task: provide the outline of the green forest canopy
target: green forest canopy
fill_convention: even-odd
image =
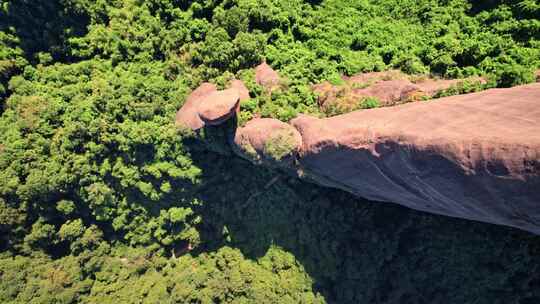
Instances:
[[[408,303],[538,303],[540,299],[540,239],[518,231],[416,213],[401,208],[362,201],[338,191],[319,188],[236,159],[218,139],[211,145],[173,127],[173,116],[189,92],[204,80],[223,86],[234,76],[246,81],[252,98],[244,103],[243,119],[256,114],[287,121],[300,112],[319,113],[310,85],[325,80],[339,84],[340,76],[396,68],[411,74],[429,74],[451,78],[483,75],[496,86],[505,87],[534,81],[534,71],[540,67],[540,4],[534,0],[476,1],[454,0],[343,0],[312,1],[278,0],[195,1],[161,0],[140,1],[126,0],[0,0],[0,302],[5,303],[169,303],[299,303],[347,302]],[[268,96],[253,82],[253,67],[265,59],[286,78],[286,87]]]

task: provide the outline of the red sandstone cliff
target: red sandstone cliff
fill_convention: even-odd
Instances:
[[[515,227],[540,234],[540,83],[506,89],[493,89],[482,92],[390,107],[359,111],[324,119],[301,115],[288,125],[272,119],[258,120],[236,130],[236,136],[230,140],[235,152],[251,161],[273,165],[283,157],[287,169],[322,185],[339,188],[367,199],[397,203],[417,210]],[[284,132],[292,136],[272,136],[274,131]]]
[[[300,166],[316,181],[346,190],[368,199],[398,203],[415,209],[439,214],[512,226],[540,234],[540,83],[508,89],[494,89],[481,92],[392,107],[360,111],[325,119],[316,119],[304,116],[291,121],[301,134],[303,143],[298,156]]]

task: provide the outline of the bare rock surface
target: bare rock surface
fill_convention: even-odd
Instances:
[[[367,199],[397,203],[414,209],[456,217],[516,227],[540,234],[540,83],[506,89],[493,89],[471,94],[454,96],[435,100],[355,112],[324,119],[319,119],[302,115],[292,121],[293,126],[301,133],[303,144],[298,156],[301,168],[308,177],[323,185],[340,188]],[[257,138],[264,138],[269,128],[262,128]]]
[[[210,83],[203,83],[188,96],[184,104],[176,114],[175,125],[189,128],[195,131],[200,129],[207,125],[219,125],[233,116],[239,111],[239,101],[249,98],[249,92],[241,80],[236,80],[231,82],[229,89],[218,91],[215,85]]]
[[[361,97],[373,97],[378,99],[384,105],[391,105],[402,100],[406,100],[411,97],[415,94],[421,91],[420,87],[416,86],[408,80],[401,79],[399,80],[389,80],[378,82],[366,88],[353,90],[354,95]]]
[[[233,79],[228,87],[233,88],[237,90],[239,94],[239,98],[241,102],[250,98],[249,90],[248,89],[245,85],[243,81],[237,79]]]
[[[230,118],[239,110],[239,102],[240,96],[238,90],[235,88],[231,88],[225,90],[213,92],[203,97],[197,105],[197,111],[199,116],[203,122],[209,125],[218,125]]]
[[[193,130],[197,130],[201,128],[205,125],[199,116],[197,110],[198,105],[204,97],[213,93],[217,91],[216,85],[207,82],[202,84],[189,95],[186,100],[183,106],[179,110],[176,114],[175,121],[175,125],[189,128]]]
[[[363,98],[368,97],[375,97],[388,104],[399,101],[402,96],[402,90],[405,88],[411,88],[418,89],[408,80],[408,76],[397,70],[390,70],[388,71],[363,73],[349,77],[343,76],[344,85],[334,85],[327,81],[313,85],[312,90],[318,95],[319,105],[327,107],[337,102],[342,105],[350,103],[355,104]],[[352,105],[346,105],[347,108]]]
[[[263,62],[255,68],[255,79],[256,83],[268,89],[272,89],[279,85],[280,79],[279,74],[271,67],[265,62]]]
[[[292,126],[276,119],[268,118],[258,118],[250,121],[243,127],[237,129],[234,139],[233,147],[237,153],[255,163],[270,162],[279,163],[285,165],[291,165],[291,162],[302,145],[302,139],[299,132]]]

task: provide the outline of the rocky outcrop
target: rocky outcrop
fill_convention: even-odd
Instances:
[[[235,80],[231,82],[229,89],[218,91],[215,85],[210,83],[203,83],[188,96],[184,104],[177,112],[175,122],[176,126],[188,128],[194,131],[198,130],[207,125],[217,125],[221,124],[235,115],[239,110],[239,102],[249,98],[249,92],[241,80]]]
[[[508,89],[494,89],[472,94],[454,96],[423,103],[415,103],[386,108],[360,111],[324,119],[301,116],[291,122],[302,135],[303,146],[298,157],[300,165],[306,176],[321,184],[340,188],[371,200],[395,202],[422,211],[516,227],[540,234],[540,83]]]
[[[216,85],[209,83],[203,83],[188,96],[184,104],[176,114],[175,122],[176,126],[188,128],[193,130],[197,130],[204,127],[205,123],[201,119],[198,114],[198,110],[197,109],[198,105],[203,98],[217,91]]]
[[[477,84],[485,85],[487,82],[486,80],[480,77],[472,77],[465,79],[432,79],[428,78],[417,81],[415,84],[419,88],[421,92],[428,96],[433,96],[440,92],[447,90],[453,87],[457,87],[467,82],[472,84],[476,83]]]
[[[256,83],[262,86],[267,89],[271,90],[278,86],[280,82],[280,78],[278,73],[274,70],[265,62],[263,62],[255,68],[255,79]]]
[[[255,163],[273,166],[325,186],[338,188],[371,200],[396,203],[427,212],[509,226],[540,234],[540,83],[506,89],[493,89],[471,94],[453,96],[425,102],[408,103],[397,106],[358,111],[323,119],[300,115],[289,124],[267,118],[250,120],[245,126],[232,131],[230,142],[235,153]],[[206,85],[192,93],[176,117],[187,118],[182,124],[192,123],[193,103],[200,102],[195,112],[203,121],[218,124],[233,116],[241,95],[236,88],[216,93],[214,88]],[[217,104],[211,96],[228,95],[227,100],[236,100],[215,113],[229,113],[208,115]],[[387,80],[379,80],[383,85]]]
[[[209,125],[219,125],[233,116],[239,109],[240,94],[236,88],[231,88],[226,90],[214,92],[202,98],[198,104],[197,109],[198,114],[202,121]]]
[[[283,167],[292,166],[294,158],[297,154],[302,146],[302,139],[300,133],[291,125],[280,121],[276,119],[266,118],[258,118],[250,121],[243,127],[237,129],[233,141],[233,149],[241,156],[257,164],[264,163],[271,165],[277,165]]]
[[[301,115],[291,122],[301,135],[302,146],[296,151],[296,162],[287,161],[288,166],[293,166],[300,176],[326,186],[338,188],[372,200],[397,203],[415,209],[433,213],[515,227],[540,234],[540,83],[508,89],[494,89],[472,94],[454,96],[431,101],[355,112],[324,119]],[[254,131],[249,127],[239,129],[235,143],[240,146],[247,142],[255,146],[254,155],[264,155],[264,147],[275,129],[270,123],[259,120],[254,122]]]
[[[325,113],[327,109],[338,108],[348,112],[358,108],[360,101],[365,98],[374,98],[378,100],[380,106],[391,106],[402,103],[427,99],[435,96],[447,90],[454,88],[458,88],[467,84],[486,85],[486,80],[480,77],[471,77],[463,79],[439,79],[431,78],[421,75],[411,76],[396,70],[364,73],[349,77],[343,77],[343,84],[337,85],[333,85],[327,81],[312,86],[313,91],[317,94],[320,107]]]
[[[398,70],[388,70],[386,71],[373,72],[361,73],[353,76],[347,77],[343,77],[344,81],[351,84],[358,84],[362,85],[367,84],[367,85],[375,83],[380,81],[391,80],[399,80],[408,79],[407,75]]]
[[[366,88],[360,89],[354,89],[352,93],[358,97],[356,98],[369,97],[374,97],[384,105],[392,105],[400,101],[404,101],[414,97],[416,94],[421,93],[421,88],[407,80],[387,80],[385,81],[378,82]]]
[[[239,98],[241,102],[250,98],[249,90],[248,89],[245,85],[243,81],[237,79],[233,79],[228,87],[233,88],[237,90],[239,94]]]

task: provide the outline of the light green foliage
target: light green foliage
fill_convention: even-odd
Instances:
[[[254,161],[260,161],[260,157],[255,149],[249,142],[246,142],[241,144],[242,152],[245,153],[248,157],[248,158]]]
[[[377,98],[373,97],[365,97],[358,100],[354,100],[352,105],[346,103],[332,102],[325,106],[324,111],[325,115],[330,116],[334,116],[362,109],[369,109],[376,108],[380,106],[380,102]]]
[[[71,241],[75,240],[81,236],[82,236],[85,230],[85,228],[81,219],[76,219],[78,220],[74,220],[68,221],[61,226],[58,232],[58,234],[61,240],[66,240]]]
[[[82,270],[78,259],[74,257],[67,257],[60,260],[53,261],[48,258],[40,257],[29,258],[20,256],[16,257],[3,257],[0,266],[0,271],[3,275],[0,285],[3,289],[0,293],[0,300],[4,303],[71,303],[78,300],[81,293],[87,292],[92,285],[91,280],[82,280]]]
[[[164,245],[169,246],[182,241],[186,242],[195,247],[200,244],[200,238],[199,233],[195,227],[201,222],[201,217],[197,215],[189,208],[183,208],[173,207],[168,210],[161,210],[160,216],[155,219],[154,225],[156,226],[153,235],[158,241]]]
[[[362,99],[360,103],[360,107],[363,109],[369,109],[376,108],[380,106],[380,103],[378,99],[376,98],[371,97],[367,97],[367,98]]]
[[[197,257],[186,255],[178,259],[168,260],[164,258],[144,256],[144,252],[129,249],[115,252],[109,257],[95,257],[93,261],[101,266],[95,273],[96,281],[85,279],[85,273],[92,268],[87,265],[80,266],[81,258],[67,257],[54,261],[45,258],[5,257],[0,258],[0,272],[4,274],[1,283],[0,300],[4,303],[17,303],[28,301],[43,303],[68,303],[72,302],[95,303],[188,303],[283,303],[324,303],[322,296],[309,290],[312,282],[292,255],[279,248],[271,248],[266,256],[257,261],[249,260],[237,249],[224,247],[213,253],[207,254]]]
[[[454,95],[458,94],[462,94],[476,92],[493,86],[492,82],[483,83],[478,80],[472,79],[470,80],[466,80],[455,85],[445,90],[440,91],[435,94],[435,98]]]

